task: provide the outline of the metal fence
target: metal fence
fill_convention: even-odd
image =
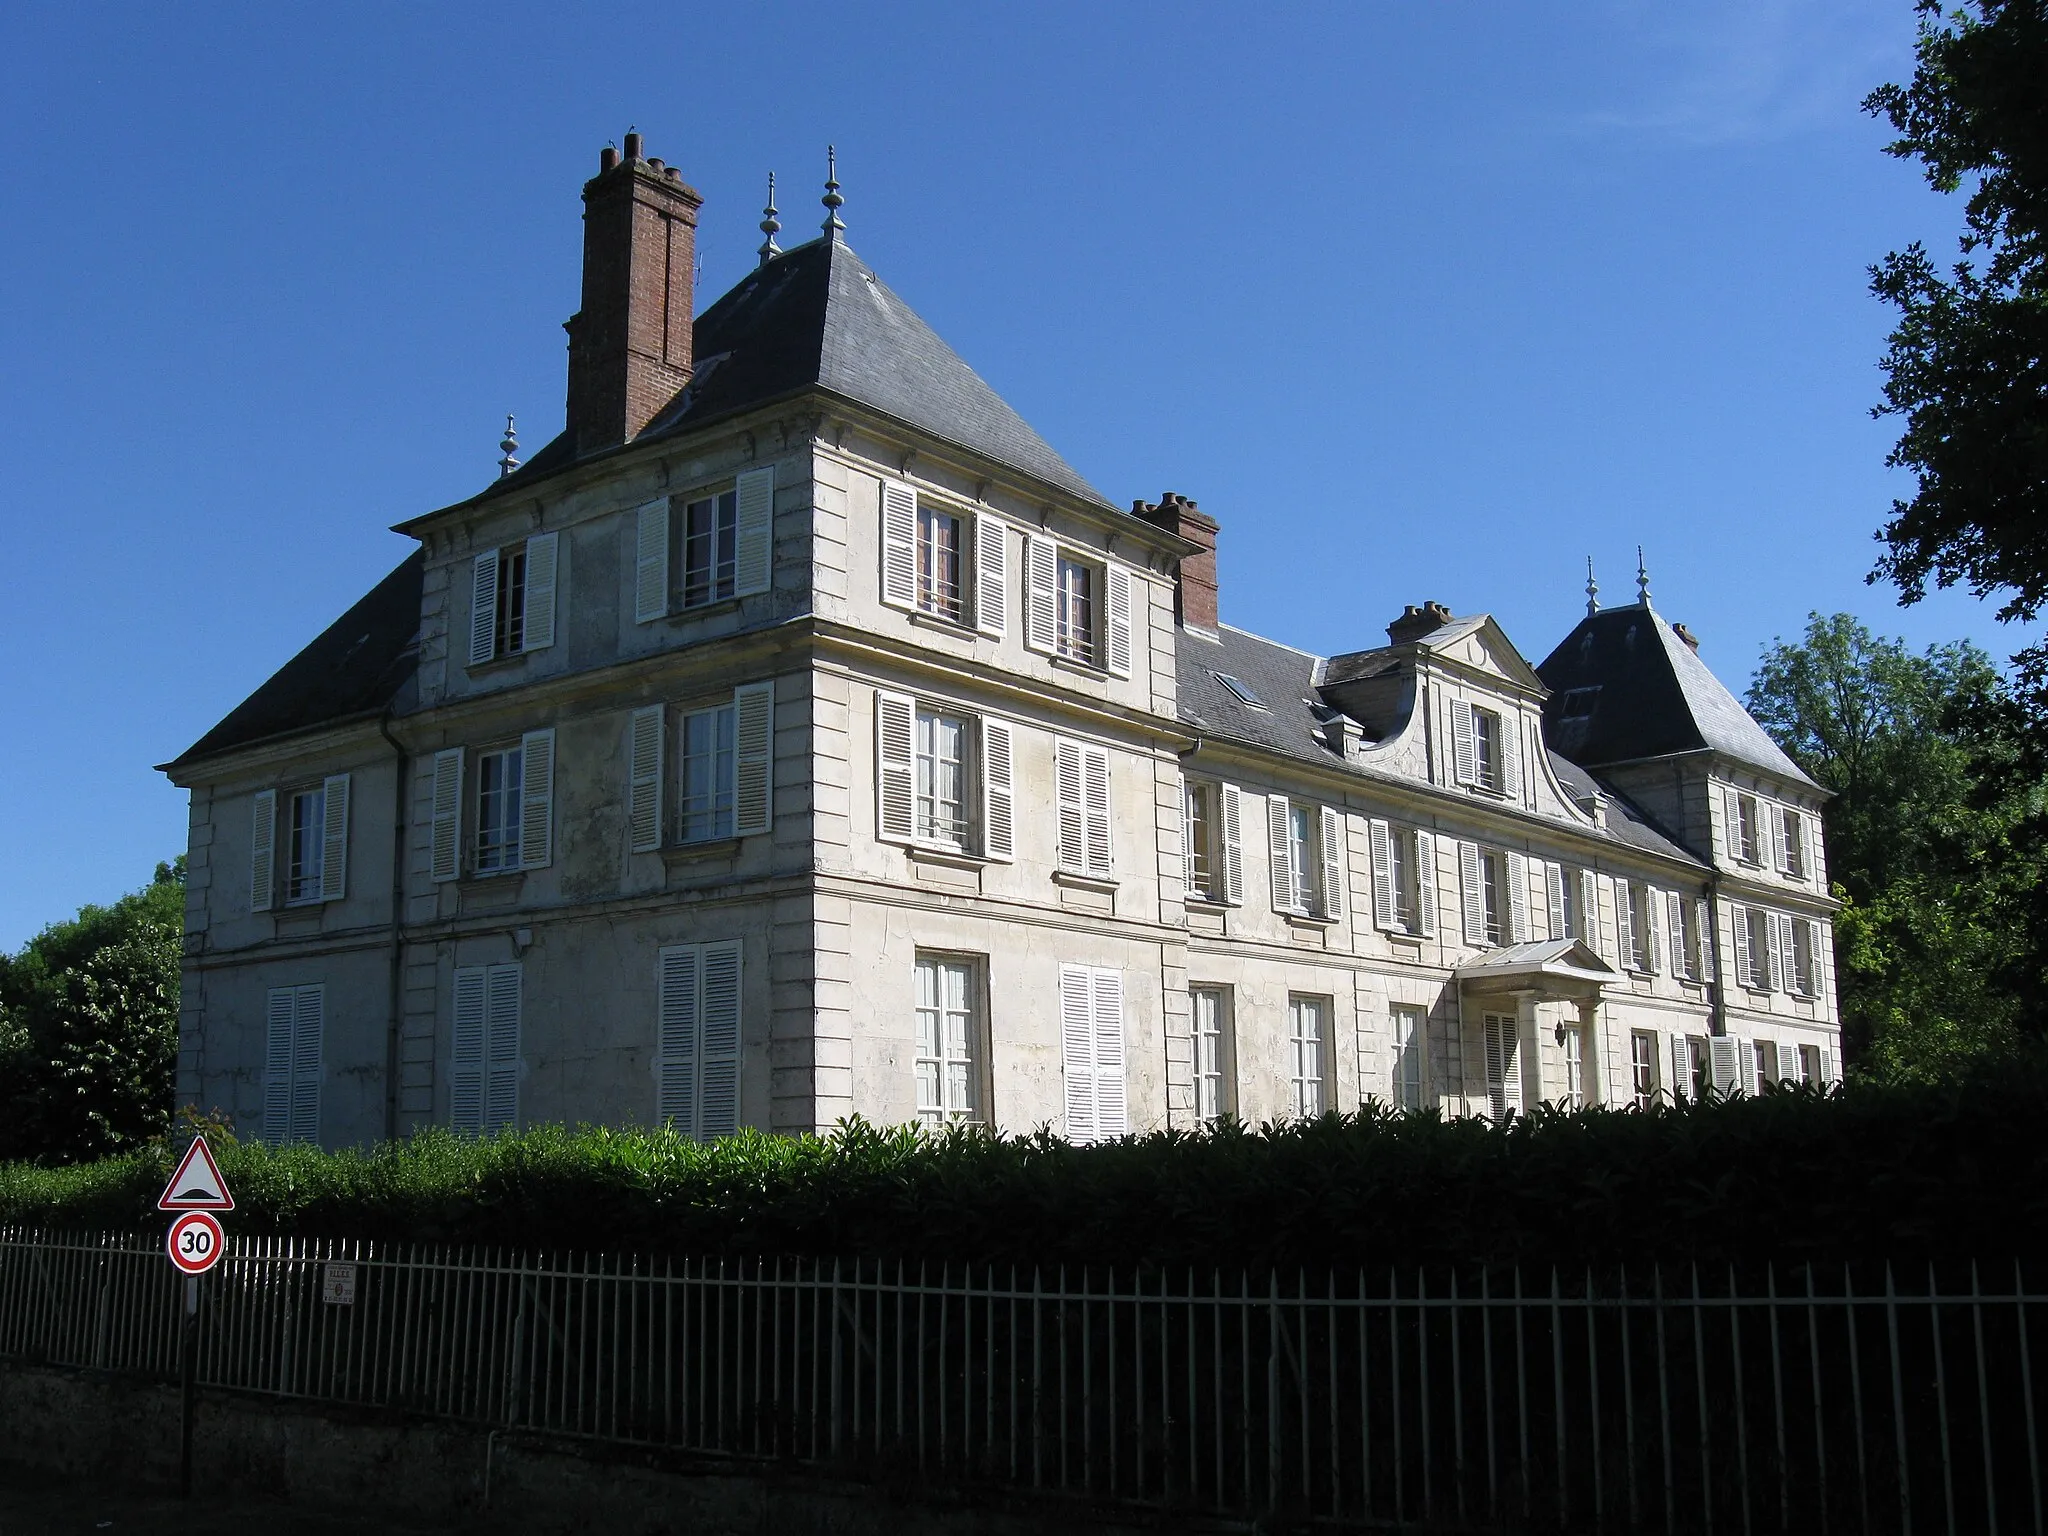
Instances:
[[[823,1261],[673,1261],[259,1237],[237,1240],[202,1290],[201,1385],[432,1414],[489,1425],[826,1466],[854,1476],[898,1473],[1229,1516],[1285,1515],[1345,1525],[1618,1531],[2045,1533],[2031,1336],[2048,1296],[2026,1292],[2020,1271],[1819,1269],[1459,1276],[1424,1273],[1115,1275]],[[0,1357],[170,1377],[176,1370],[183,1293],[155,1238],[0,1231]]]

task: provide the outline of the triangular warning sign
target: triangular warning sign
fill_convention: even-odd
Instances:
[[[202,1134],[195,1137],[158,1202],[158,1209],[166,1211],[223,1211],[235,1208],[215,1161]]]

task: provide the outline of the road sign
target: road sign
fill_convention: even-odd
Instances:
[[[209,1211],[195,1210],[183,1213],[172,1223],[167,1238],[167,1251],[172,1263],[183,1274],[194,1277],[204,1274],[220,1261],[224,1247],[224,1235],[219,1222]]]
[[[159,1200],[158,1209],[166,1211],[230,1211],[235,1206],[203,1135],[195,1137]]]

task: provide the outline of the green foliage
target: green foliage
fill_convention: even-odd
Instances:
[[[74,1162],[128,1149],[161,1135],[169,1124],[175,1069],[185,861],[181,854],[174,864],[159,864],[151,885],[108,906],[87,905],[74,919],[48,927],[13,956],[0,956],[0,1156]]]
[[[1579,1263],[2035,1253],[2048,1245],[2048,1149],[2035,1130],[2048,1064],[2030,1057],[1978,1082],[1811,1093],[1623,1112],[1545,1110],[1502,1126],[1380,1109],[1266,1127],[1167,1132],[1081,1149],[1042,1134],[1004,1138],[958,1129],[934,1135],[847,1122],[830,1138],[778,1138],[750,1132],[707,1147],[662,1132],[547,1128],[481,1141],[431,1131],[405,1143],[331,1155],[309,1148],[223,1147],[219,1159],[239,1206],[227,1223],[234,1233],[328,1234],[549,1250],[872,1257],[1049,1265],[1338,1265],[1488,1261]],[[0,1165],[0,1224],[103,1229],[159,1226],[152,1204],[173,1166],[167,1145],[71,1169]]]

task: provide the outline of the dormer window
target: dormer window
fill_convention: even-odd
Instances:
[[[1592,715],[1600,690],[1598,686],[1571,689],[1562,696],[1558,716],[1561,721],[1570,721],[1586,719]]]
[[[1511,721],[1498,712],[1463,701],[1452,702],[1454,767],[1457,783],[1494,795],[1516,796],[1520,793],[1519,755]]]

